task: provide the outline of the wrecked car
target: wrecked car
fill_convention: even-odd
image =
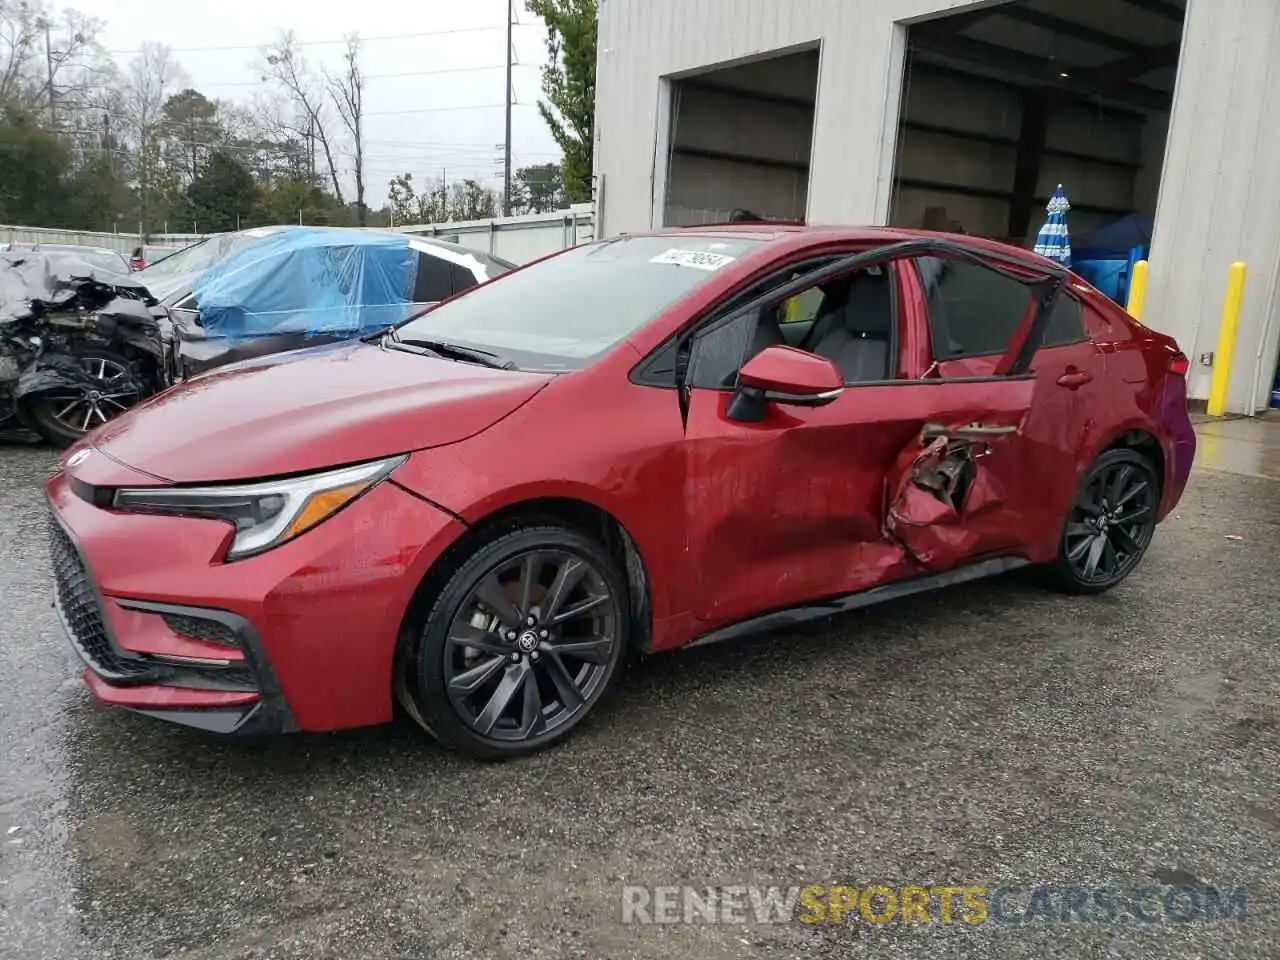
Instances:
[[[529,754],[565,737],[591,715],[632,655],[727,640],[1027,566],[1071,594],[1105,592],[1131,575],[1185,489],[1196,446],[1186,407],[1187,360],[1172,338],[1143,326],[1063,267],[1025,251],[977,239],[885,229],[790,228],[759,224],[618,237],[569,249],[486,283],[379,336],[241,363],[194,379],[105,425],[70,452],[46,487],[58,610],[98,700],[214,732],[324,731],[386,722],[402,710],[447,747],[489,759]]]
[[[31,343],[41,345],[41,381],[28,373],[9,398],[11,426],[24,436],[33,429],[47,440],[65,446],[146,396],[200,373],[241,360],[321,345],[374,333],[513,268],[508,262],[446,242],[387,231],[299,227],[271,227],[213,236],[106,285],[87,275],[107,276],[99,266],[83,263],[72,256],[40,257],[33,251],[10,254],[14,261],[62,263],[58,280],[42,279],[70,298],[58,310],[41,307],[27,317],[26,300],[45,305],[49,295],[42,285],[27,291],[15,274],[11,313],[23,318],[23,342],[9,341],[14,354],[0,364],[0,380],[36,362]],[[100,302],[107,289],[129,294],[110,306]],[[55,386],[50,379],[55,364],[64,372]]]
[[[21,249],[0,253],[0,439],[29,441],[43,439],[65,446],[162,387],[162,317],[152,313],[156,303],[127,270],[112,272],[81,258],[75,250],[40,251]]]

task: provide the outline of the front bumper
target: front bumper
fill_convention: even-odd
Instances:
[[[463,529],[456,520],[389,482],[383,482],[344,510],[296,540],[261,555],[232,563],[220,562],[231,529],[220,521],[128,514],[94,505],[82,482],[74,489],[64,472],[47,481],[46,493],[53,512],[49,534],[50,557],[55,577],[55,607],[74,649],[87,666],[83,677],[92,695],[106,703],[223,734],[334,730],[385,722],[392,717],[391,670],[404,613],[428,566]]]

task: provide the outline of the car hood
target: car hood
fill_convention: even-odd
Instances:
[[[176,483],[242,480],[311,471],[461,441],[486,429],[533,397],[554,376],[503,370],[383,349],[373,344],[348,342],[238,363],[181,383],[101,427],[85,442],[124,466]]]

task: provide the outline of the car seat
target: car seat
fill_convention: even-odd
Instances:
[[[826,295],[811,330],[802,345],[802,349],[831,359],[840,370],[846,383],[882,380],[890,378],[889,353],[893,315],[888,273],[861,271],[825,287]]]

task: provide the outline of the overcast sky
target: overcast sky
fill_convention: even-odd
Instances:
[[[73,7],[106,22],[102,41],[123,69],[142,41],[156,41],[169,46],[195,88],[214,98],[249,103],[261,79],[254,65],[260,47],[271,43],[283,29],[293,29],[308,63],[340,68],[344,34],[357,30],[363,41],[362,63],[366,77],[366,178],[370,207],[382,206],[390,177],[409,170],[417,183],[446,171],[450,180],[469,177],[500,186],[504,130],[505,26],[507,0],[364,0],[360,2],[285,0],[69,0],[56,5]],[[558,160],[561,156],[535,106],[539,98],[540,66],[546,61],[545,32],[540,21],[517,0],[514,85],[517,104],[513,112],[513,163],[515,167]]]

